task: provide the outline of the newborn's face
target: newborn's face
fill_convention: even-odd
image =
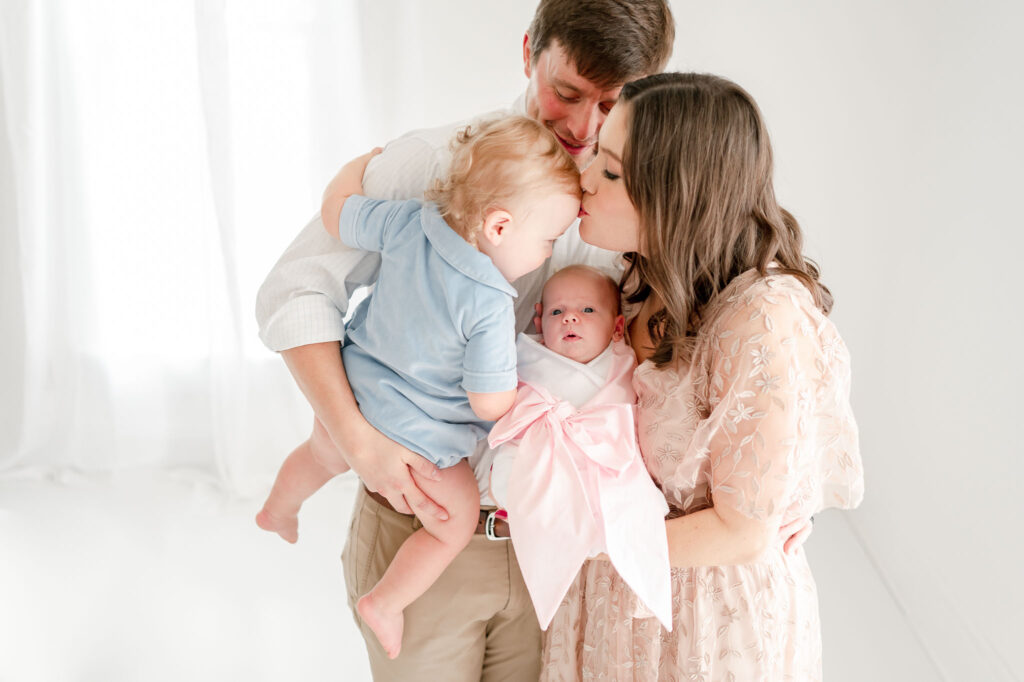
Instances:
[[[599,277],[587,272],[566,272],[557,275],[545,285],[541,318],[541,331],[544,345],[559,354],[581,363],[590,362],[605,350],[614,336],[621,336],[618,311],[618,295],[616,290]]]

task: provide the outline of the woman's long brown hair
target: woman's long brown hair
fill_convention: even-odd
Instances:
[[[754,268],[764,277],[774,262],[773,273],[794,275],[810,290],[815,302],[826,315],[834,303],[830,292],[819,280],[818,266],[802,255],[803,237],[796,219],[777,204],[772,183],[772,151],[760,111],[749,94],[733,82],[714,76],[690,73],[664,73],[628,83],[621,92],[618,102],[628,104],[628,134],[622,155],[626,191],[639,214],[641,254],[626,254],[628,266],[622,280],[628,302],[640,302],[654,292],[665,307],[650,318],[649,328],[656,347],[652,359],[660,367],[676,359],[689,362],[706,305],[738,275]]]

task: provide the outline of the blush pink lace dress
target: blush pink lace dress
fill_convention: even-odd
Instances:
[[[850,364],[848,352],[834,325],[816,308],[808,291],[792,276],[773,275],[763,279],[753,270],[737,278],[709,306],[691,365],[657,370],[649,360],[636,369],[634,384],[638,397],[638,437],[645,464],[677,515],[726,504],[755,519],[781,516],[782,524],[829,507],[853,508],[862,500],[863,482],[856,426],[849,404]],[[635,597],[606,560],[587,561],[559,608],[545,638],[542,680],[743,681],[819,680],[821,676],[820,626],[815,584],[802,548],[792,557],[774,547],[756,564],[672,569],[673,629],[669,633],[653,618],[639,617]]]

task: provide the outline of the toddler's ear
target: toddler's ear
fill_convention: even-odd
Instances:
[[[624,335],[624,316],[620,314],[617,317],[615,321],[615,325],[612,338],[613,341],[618,341],[623,339]]]
[[[533,320],[534,325],[536,330],[536,333],[543,334],[542,326],[541,317],[543,313],[543,308],[541,303],[535,303],[534,307],[535,313]]]
[[[487,213],[484,218],[484,223],[481,231],[484,238],[493,246],[498,246],[501,242],[506,230],[510,228],[512,223],[512,216],[508,211],[497,209]]]

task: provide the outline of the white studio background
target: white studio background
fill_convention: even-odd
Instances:
[[[256,288],[280,252],[316,210],[321,189],[343,161],[410,128],[441,124],[509,103],[525,86],[519,50],[533,1],[302,0],[297,2],[0,0],[0,561],[0,680],[364,679],[359,640],[345,624],[343,596],[277,592],[261,583],[260,572],[336,590],[350,484],[324,489],[305,550],[259,536],[226,546],[227,538],[256,531],[249,520],[285,452],[305,435],[310,414],[279,359],[259,345],[252,313]],[[1024,672],[1012,649],[1023,634],[1021,503],[1015,495],[1024,453],[1014,433],[1024,375],[1013,354],[1024,332],[1015,267],[1024,246],[1017,196],[1023,182],[1024,134],[1017,120],[1024,105],[1024,8],[1012,2],[673,2],[678,35],[671,68],[719,73],[745,86],[762,105],[776,147],[778,195],[799,220],[837,300],[835,319],[854,355],[854,395],[867,478],[866,503],[853,514],[825,514],[809,547],[822,591],[827,679],[1017,680]],[[859,595],[868,583],[886,604],[851,615],[828,611],[843,593]],[[151,611],[162,614],[159,642],[140,647],[135,631]],[[136,523],[121,535],[97,534],[94,519],[115,523]],[[198,615],[173,608],[199,593],[205,606]],[[132,513],[86,513],[111,499]],[[902,638],[880,647],[876,632],[895,627]],[[257,633],[245,646],[224,639],[248,627]],[[138,552],[166,558],[174,580]],[[836,583],[845,556],[858,568]],[[156,470],[176,482],[148,487]],[[337,632],[351,639],[331,652]]]

